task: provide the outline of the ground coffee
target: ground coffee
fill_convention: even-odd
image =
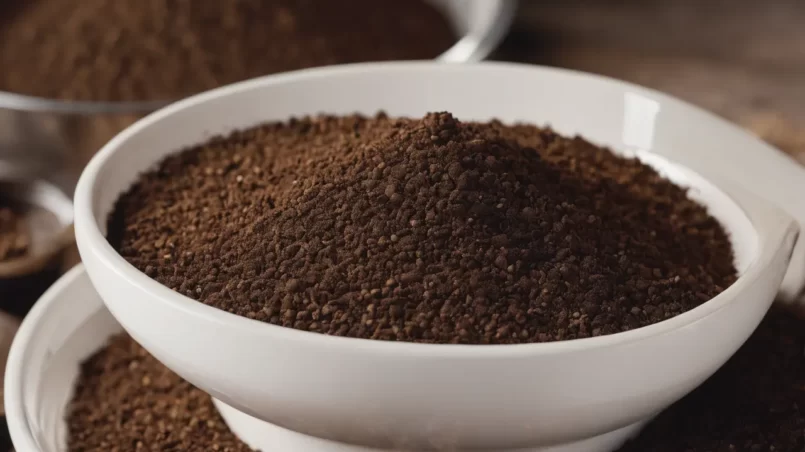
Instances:
[[[283,326],[334,335],[400,341],[485,344],[553,341],[615,333],[662,321],[699,305],[728,287],[736,277],[731,246],[722,226],[678,187],[635,159],[623,159],[580,138],[566,138],[535,126],[463,123],[447,113],[436,113],[419,120],[351,117],[323,117],[268,124],[217,139],[166,159],[120,199],[109,225],[111,243],[137,268],[176,291],[229,312]]]
[[[772,310],[750,339],[724,367],[701,387],[661,415],[633,442],[624,447],[620,452],[721,452],[756,451],[799,452],[805,450],[805,324],[791,314],[780,310]]]
[[[251,450],[230,431],[218,413],[208,395],[185,381],[162,365],[127,335],[121,334],[111,339],[105,347],[83,363],[73,398],[67,409],[68,450],[72,452],[119,451],[197,451],[242,452]]]
[[[163,100],[177,98],[222,85],[257,76],[307,67],[363,61],[385,60],[431,59],[448,49],[456,39],[445,17],[423,0],[388,1],[365,0],[230,0],[226,1],[156,0],[8,0],[0,4],[0,90],[59,99],[107,101]]]
[[[622,448],[620,452],[721,452],[754,451],[801,452],[805,447],[805,325],[789,313],[773,309],[750,339],[724,367],[701,387],[657,418],[636,440]],[[154,450],[209,451],[218,443],[219,450],[248,451],[223,424],[208,395],[186,383],[149,355],[128,336],[120,335],[83,365],[76,392],[68,411],[68,442],[70,451],[118,450]],[[137,449],[137,442],[143,442],[142,449]]]
[[[0,206],[0,262],[17,258],[25,255],[28,251],[30,244],[30,238],[24,218],[17,214],[12,208],[8,207]]]

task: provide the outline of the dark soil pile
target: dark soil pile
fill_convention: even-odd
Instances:
[[[399,341],[488,344],[554,341],[616,333],[664,320],[696,307],[733,283],[736,274],[730,242],[720,224],[684,192],[635,159],[623,159],[580,138],[566,138],[538,127],[459,122],[448,113],[434,113],[422,119],[323,117],[268,124],[219,138],[166,159],[157,170],[148,173],[120,200],[109,224],[110,242],[137,268],[176,291],[229,312],[283,326],[334,335]]]

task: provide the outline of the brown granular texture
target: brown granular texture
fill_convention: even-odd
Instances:
[[[57,99],[107,101],[169,100],[256,76],[309,67],[362,61],[432,59],[448,49],[457,40],[445,17],[424,0],[379,1],[375,0],[202,0],[3,0],[0,7],[0,90]]]
[[[209,395],[183,380],[150,355],[128,335],[121,334],[112,338],[107,345],[82,364],[74,395],[67,409],[68,450],[74,452],[117,451],[199,451],[240,452],[252,450],[230,431],[214,406]]]
[[[12,208],[0,206],[0,262],[17,258],[23,256],[27,253],[30,246],[30,236],[24,218],[16,213]]]
[[[721,452],[754,451],[801,452],[805,447],[805,324],[790,313],[775,309],[771,311],[750,339],[720,371],[694,392],[662,414],[642,432],[637,439],[623,447],[619,452]],[[68,410],[68,443],[70,451],[125,450],[213,450],[217,439],[219,450],[248,451],[223,424],[208,395],[190,385],[171,372],[126,335],[119,335],[83,365],[75,394]],[[176,442],[166,435],[147,443],[159,428],[181,433],[186,428],[184,440]],[[192,422],[203,434],[189,428]]]
[[[775,309],[770,312],[753,335],[728,363],[702,386],[661,415],[646,428],[637,439],[622,448],[620,452],[730,452],[747,451],[800,452],[805,450],[805,323],[790,313]]]
[[[623,159],[580,138],[566,138],[535,126],[461,123],[447,113],[433,113],[421,119],[318,117],[268,124],[220,138],[170,157],[122,196],[109,222],[110,241],[130,263],[166,286],[205,303],[236,314],[282,326],[339,336],[417,342],[491,344],[556,341],[615,333],[662,321],[700,305],[730,285],[736,277],[730,241],[719,223],[681,189],[635,159]]]

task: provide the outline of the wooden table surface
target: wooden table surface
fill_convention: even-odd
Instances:
[[[607,75],[662,90],[708,109],[755,132],[805,164],[805,0],[521,0],[518,16],[510,34],[494,58],[578,69]]]

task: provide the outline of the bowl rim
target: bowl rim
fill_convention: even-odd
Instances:
[[[169,303],[175,311],[199,318],[223,328],[237,329],[255,335],[314,346],[345,346],[364,352],[387,353],[405,353],[417,356],[491,358],[566,353],[621,345],[668,333],[690,325],[724,308],[742,292],[764,274],[765,268],[760,258],[770,259],[773,247],[760,235],[755,215],[712,180],[687,167],[668,160],[656,154],[651,154],[699,177],[731,202],[748,220],[757,236],[757,248],[746,269],[733,284],[715,297],[690,310],[666,320],[631,330],[601,336],[551,342],[489,345],[397,342],[334,336],[275,325],[244,317],[210,306],[174,291],[139,271],[119,254],[108,242],[96,222],[93,205],[93,193],[102,168],[129,138],[152,124],[186,109],[234,93],[268,85],[277,85],[302,79],[320,79],[357,73],[393,71],[397,73],[431,71],[528,71],[534,74],[549,74],[593,80],[627,91],[644,93],[663,103],[673,103],[694,111],[704,110],[657,91],[607,77],[573,70],[505,62],[487,62],[457,65],[447,65],[430,62],[382,62],[356,64],[308,69],[258,78],[222,87],[192,96],[142,118],[112,139],[93,157],[82,173],[75,195],[75,220],[80,254],[91,253],[110,271],[162,303]],[[796,223],[786,214],[771,206],[766,207],[778,215],[778,223],[785,223],[785,232],[779,232],[780,237],[797,231]],[[753,140],[752,136],[714,115],[704,112],[712,119]],[[749,193],[743,192],[748,197],[742,200],[758,205],[761,201]],[[93,271],[88,267],[89,278],[94,278]]]
[[[66,290],[82,277],[87,276],[83,264],[77,264],[58,279],[40,298],[22,321],[16,333],[9,352],[3,384],[4,389],[3,398],[6,419],[12,442],[16,450],[33,452],[42,450],[33,434],[25,406],[24,386],[25,382],[24,376],[25,370],[29,364],[30,343],[40,328],[41,321],[48,313],[52,305],[62,299]]]
[[[0,90],[0,109],[18,111],[84,115],[109,114],[145,114],[162,108],[177,100],[119,101],[84,101],[64,100],[21,94]],[[491,54],[506,35],[515,16],[518,0],[483,0],[494,2],[493,17],[485,27],[470,32],[459,37],[452,46],[433,59],[424,61],[436,61],[444,63],[464,63],[481,61]]]

